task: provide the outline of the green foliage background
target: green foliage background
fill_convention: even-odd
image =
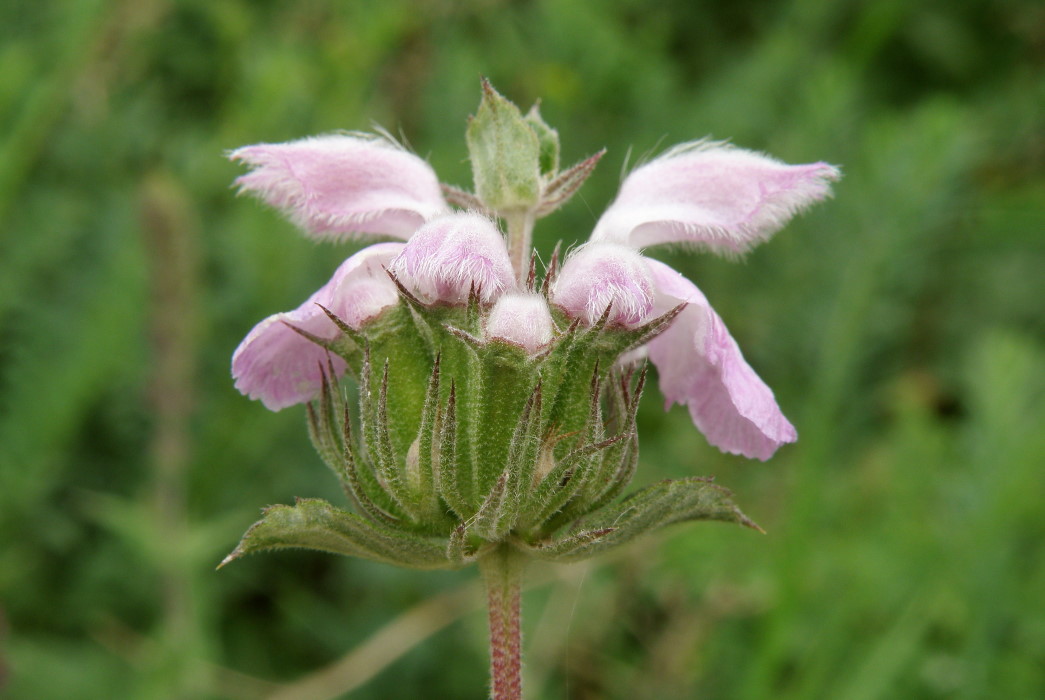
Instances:
[[[680,408],[663,414],[656,390],[648,391],[641,418],[643,461],[637,480],[714,473],[770,535],[712,525],[682,526],[591,564],[535,570],[524,604],[529,698],[760,698],[1034,698],[1045,694],[1045,6],[1032,0],[781,2],[515,0],[302,2],[236,0],[4,1],[0,3],[0,627],[0,694],[13,698],[479,698],[486,681],[485,623],[472,572],[422,574],[300,551],[250,558],[217,573],[212,569],[265,504],[315,496],[338,500],[336,485],[308,446],[302,409],[273,414],[236,393],[227,373],[230,353],[257,319],[300,304],[357,245],[315,245],[270,210],[234,196],[228,185],[240,171],[221,155],[239,145],[380,124],[404,136],[450,182],[469,186],[463,120],[478,105],[480,73],[523,107],[539,97],[546,120],[559,128],[568,162],[606,146],[611,150],[579,198],[538,226],[538,247],[582,240],[615,191],[625,160],[710,134],[796,163],[824,159],[846,170],[835,199],[817,207],[739,264],[706,256],[655,252],[699,283],[798,428],[801,438],[766,465],[720,454],[704,442]]]

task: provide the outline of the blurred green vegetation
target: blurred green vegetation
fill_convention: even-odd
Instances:
[[[742,262],[656,251],[701,285],[797,427],[801,438],[766,465],[720,454],[704,442],[680,408],[665,413],[652,389],[641,413],[643,460],[636,484],[670,476],[714,473],[770,535],[711,525],[683,526],[593,564],[535,570],[525,604],[528,697],[554,699],[1045,698],[1045,6],[1032,0],[785,2],[509,0],[281,3],[244,0],[2,1],[0,5],[0,579],[0,693],[12,698],[479,698],[486,681],[485,623],[472,571],[422,574],[301,551],[255,557],[215,573],[213,568],[264,505],[312,495],[338,501],[337,486],[308,446],[302,409],[272,414],[236,393],[227,373],[230,353],[257,319],[300,304],[357,245],[315,245],[270,210],[233,196],[225,148],[379,124],[405,137],[449,183],[470,184],[462,129],[478,102],[480,73],[523,107],[541,97],[544,117],[561,131],[566,161],[611,149],[579,198],[538,226],[538,247],[582,240],[614,193],[625,161],[708,134],[797,163],[824,159],[845,168],[835,199],[817,207]]]

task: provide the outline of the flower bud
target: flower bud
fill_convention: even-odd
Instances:
[[[486,337],[500,339],[522,346],[532,354],[551,340],[553,331],[552,319],[547,303],[543,297],[535,294],[511,293],[501,296],[491,310],[486,326]]]
[[[589,323],[594,323],[610,307],[609,321],[632,326],[640,323],[648,317],[653,308],[653,286],[648,266],[640,254],[627,246],[609,243],[589,243],[575,250],[566,260],[552,287],[552,301],[573,316],[586,318]]]
[[[487,208],[500,212],[532,209],[538,204],[541,192],[540,163],[542,150],[540,138],[517,107],[498,93],[484,79],[483,84],[483,96],[477,113],[469,122],[466,135],[473,170],[476,192]]]
[[[431,220],[418,230],[391,264],[389,270],[405,285],[429,301],[443,301],[456,303],[466,300],[473,286],[483,301],[489,301],[515,285],[515,276],[504,239],[494,223],[482,215],[474,213],[455,213]]]

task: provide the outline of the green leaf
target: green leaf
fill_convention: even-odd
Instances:
[[[624,544],[639,536],[673,523],[692,520],[711,520],[734,523],[760,531],[763,531],[733,503],[732,493],[704,478],[695,477],[686,479],[661,481],[637,492],[620,502],[606,507],[582,519],[550,541],[531,545],[528,549],[535,557],[558,561],[578,561]]]
[[[488,209],[498,212],[533,209],[537,206],[541,191],[540,172],[541,142],[533,128],[522,115],[517,107],[494,90],[487,80],[482,80],[483,97],[476,115],[469,120],[466,136],[477,194]]]
[[[418,569],[434,569],[453,568],[446,557],[446,542],[376,525],[355,514],[339,509],[320,499],[300,499],[294,506],[282,505],[271,506],[263,511],[263,518],[248,529],[238,546],[220,563],[219,568],[234,560],[255,552],[291,548],[304,548],[358,557]]]

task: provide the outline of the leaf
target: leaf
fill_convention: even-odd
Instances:
[[[358,515],[339,509],[320,499],[300,499],[294,506],[282,505],[271,506],[263,511],[263,518],[248,529],[238,546],[221,563],[218,568],[246,555],[256,552],[292,548],[304,548],[346,555],[418,569],[436,569],[453,568],[446,556],[446,545],[444,541],[386,528],[367,521]]]
[[[619,503],[608,506],[582,519],[550,541],[531,545],[528,549],[535,557],[558,561],[578,561],[626,543],[641,535],[674,523],[692,520],[711,520],[734,523],[762,532],[761,528],[747,517],[735,504],[730,491],[713,483],[709,479],[695,477],[681,480],[668,480],[656,483],[631,495]]]

